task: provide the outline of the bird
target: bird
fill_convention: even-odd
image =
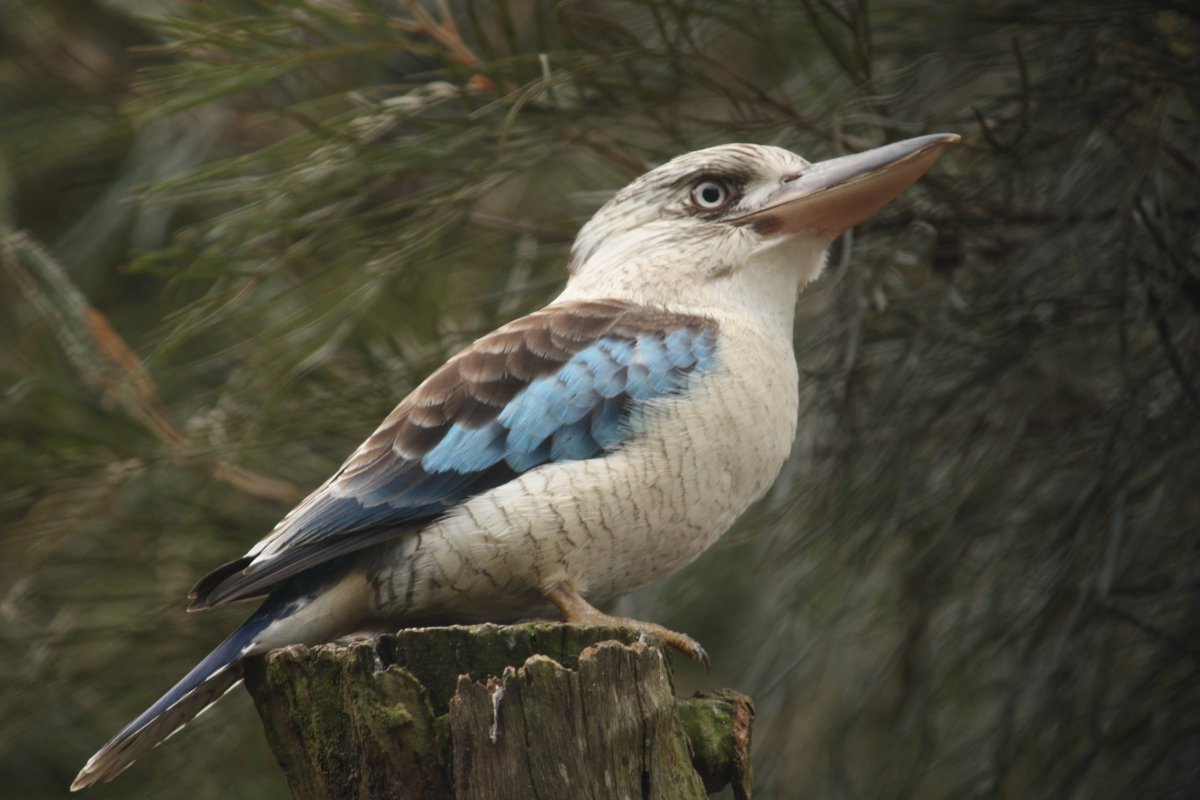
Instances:
[[[189,595],[189,612],[245,600],[262,601],[246,622],[87,761],[70,788],[75,791],[112,778],[239,684],[245,658],[291,644],[313,645],[357,634],[439,623],[506,622],[558,613],[567,621],[627,625],[708,666],[708,654],[694,638],[653,623],[607,616],[595,606],[672,574],[699,556],[769,489],[791,452],[799,409],[799,373],[792,342],[796,296],[823,271],[830,245],[841,233],[875,213],[923,175],[959,136],[942,132],[813,163],[786,149],[760,144],[724,144],[683,154],[649,171],[615,194],[581,227],[568,256],[565,288],[550,304],[477,339],[420,383],[326,481],[295,507],[248,553],[201,578]]]

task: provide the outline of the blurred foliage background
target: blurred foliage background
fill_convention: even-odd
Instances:
[[[829,275],[802,297],[796,339],[805,400],[794,455],[772,493],[696,565],[623,601],[620,610],[696,634],[714,657],[711,677],[677,664],[680,688],[732,686],[755,697],[757,783],[761,798],[1200,797],[1200,40],[1200,10],[1191,2],[919,2],[915,0],[628,0],[624,2],[323,0],[3,0],[0,18],[0,542],[0,797],[60,797],[86,757],[182,674],[247,613],[242,607],[185,617],[183,597],[195,578],[245,550],[346,455],[424,374],[473,337],[552,298],[564,278],[565,252],[577,228],[608,194],[647,168],[681,152],[734,139],[780,144],[814,160],[928,132],[956,131],[965,139],[927,178],[835,247]],[[92,797],[286,797],[246,697],[239,692]]]

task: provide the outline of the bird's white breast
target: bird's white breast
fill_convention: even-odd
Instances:
[[[540,590],[570,580],[595,603],[663,578],[700,556],[771,485],[788,455],[795,435],[798,398],[796,365],[790,340],[779,329],[738,314],[715,314],[720,327],[714,369],[697,375],[682,395],[653,401],[633,424],[637,434],[605,457],[545,465],[468,501],[445,518],[393,544],[386,560],[392,567],[375,577],[375,614],[381,618],[501,619],[526,615],[540,605]]]

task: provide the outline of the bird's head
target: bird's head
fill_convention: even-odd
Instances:
[[[571,252],[571,274],[566,295],[582,296],[606,294],[652,304],[702,306],[742,301],[760,306],[764,299],[783,297],[789,310],[798,288],[820,273],[828,246],[837,235],[876,212],[925,172],[946,147],[960,140],[956,134],[936,134],[902,141],[858,154],[812,163],[783,148],[752,144],[728,144],[684,154],[643,175],[610,199],[580,231]]]

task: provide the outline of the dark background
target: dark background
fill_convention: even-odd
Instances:
[[[755,763],[761,798],[1151,798],[1200,796],[1200,155],[1200,13],[1193,2],[638,2],[163,1],[3,0],[0,26],[0,596],[0,797],[61,797],[81,762],[241,621],[245,607],[184,616],[184,595],[197,576],[248,549],[299,497],[324,479],[408,390],[459,346],[556,294],[573,233],[608,194],[654,164],[693,148],[740,140],[784,145],[815,160],[933,131],[963,135],[927,178],[835,246],[829,274],[802,297],[796,332],[803,401],[795,453],[772,492],[696,565],[623,601],[618,610],[695,634],[714,657],[711,676],[677,663],[679,689],[732,686],[756,698]],[[92,797],[285,797],[247,698],[240,691]]]

